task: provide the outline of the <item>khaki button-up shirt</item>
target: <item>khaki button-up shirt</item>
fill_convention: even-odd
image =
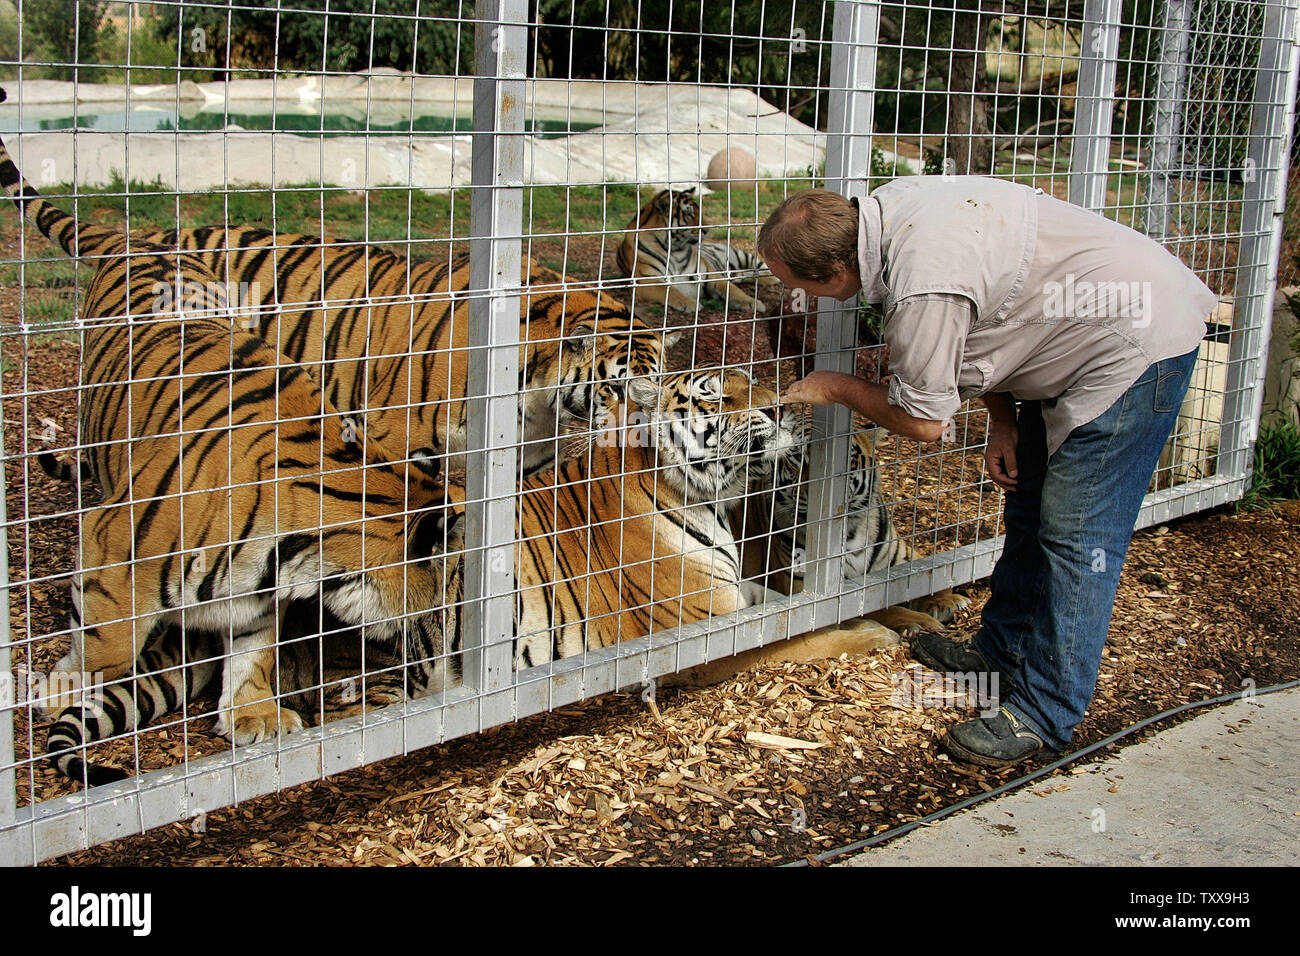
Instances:
[[[934,421],[950,418],[967,399],[991,392],[1007,392],[1018,398],[1042,400],[1050,455],[1074,429],[1104,413],[1153,363],[1197,349],[1216,296],[1175,257],[1141,233],[1043,193],[1032,197],[1038,220],[1025,280],[1003,316],[991,315],[999,303],[976,303],[966,295],[939,291],[903,296],[886,308],[884,337],[890,348],[889,401],[915,417]],[[905,222],[885,222],[875,194],[860,203],[859,264],[866,299],[878,302],[892,299],[889,263],[881,249],[898,249],[901,242],[922,244],[933,271],[911,285],[942,286],[944,265],[969,258],[969,244],[960,256],[952,244],[987,242],[987,238],[966,233],[949,211],[954,188],[985,202],[1006,196],[1004,182],[993,187],[977,176],[934,183],[939,202],[914,205]]]

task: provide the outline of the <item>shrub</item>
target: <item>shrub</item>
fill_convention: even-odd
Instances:
[[[1300,499],[1300,428],[1295,421],[1286,420],[1280,423],[1266,426],[1261,429],[1255,448],[1253,482],[1241,502],[1241,508],[1259,508],[1272,501]]]

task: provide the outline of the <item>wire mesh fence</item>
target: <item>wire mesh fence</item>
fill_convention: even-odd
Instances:
[[[780,391],[816,367],[881,379],[890,369],[878,311],[784,291],[753,252],[758,227],[785,195],[815,184],[855,197],[901,175],[989,175],[1026,184],[1147,232],[1190,265],[1218,296],[1192,385],[1140,519],[1146,525],[1238,498],[1248,480],[1269,331],[1295,93],[1296,3],[1119,0],[922,3],[611,4],[569,0],[416,3],[228,2],[22,4],[0,15],[0,132],[17,169],[42,196],[10,209],[1,268],[7,635],[0,657],[0,856],[26,864],[616,689],[653,693],[658,678],[907,601],[942,618],[963,600],[948,589],[988,574],[1000,546],[1000,493],[984,476],[985,409],[964,405],[936,444],[883,434],[841,409],[779,406]]]

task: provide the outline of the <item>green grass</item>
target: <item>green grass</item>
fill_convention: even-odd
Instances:
[[[29,258],[21,270],[18,262],[7,262],[0,265],[0,283],[16,285],[21,283],[27,290],[39,290],[55,289],[75,284],[79,273],[74,263],[63,256],[60,250],[58,258]],[[48,245],[40,237],[29,242],[24,252],[29,256],[47,256],[52,253]],[[85,267],[81,271],[81,278],[88,278],[91,273]],[[15,243],[13,255],[18,256],[18,249]]]
[[[25,317],[28,323],[39,325],[44,324],[71,324],[75,318],[76,308],[76,297],[70,294],[61,295],[29,296]]]
[[[76,343],[81,343],[81,332],[74,328],[68,328],[59,331],[34,333],[27,337],[29,348],[36,348],[42,344],[54,341],[60,341]]]
[[[364,191],[307,184],[290,185],[278,190],[233,188],[226,191],[179,195],[157,183],[113,181],[101,192],[77,192],[74,204],[71,187],[65,184],[42,189],[55,204],[85,219],[114,226],[127,221],[135,229],[166,228],[222,223],[253,225],[288,233],[327,234],[333,238],[396,242],[408,239],[469,239],[472,190],[459,189],[450,194],[428,194],[418,190],[380,188]],[[522,213],[525,233],[537,239],[622,234],[651,194],[627,185],[607,186],[536,186],[523,189]],[[813,181],[801,178],[783,181],[762,181],[757,188],[713,192],[702,197],[702,214],[716,238],[727,239],[728,224],[737,223],[737,237],[753,239],[755,227],[788,192],[809,187]]]

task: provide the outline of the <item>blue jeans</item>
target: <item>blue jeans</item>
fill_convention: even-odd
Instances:
[[[1005,495],[1006,544],[991,577],[991,593],[972,644],[1002,676],[1001,704],[1056,749],[1062,749],[1083,717],[1093,695],[1121,571],[1140,507],[1185,395],[1197,353],[1155,363],[1100,417],[1074,429],[1049,460],[1040,402],[1021,402],[1018,424],[1018,488]]]

